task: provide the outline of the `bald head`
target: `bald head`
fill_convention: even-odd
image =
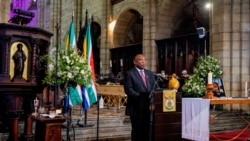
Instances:
[[[144,69],[146,65],[146,61],[144,56],[141,54],[137,54],[134,58],[134,65],[138,68],[140,69]]]

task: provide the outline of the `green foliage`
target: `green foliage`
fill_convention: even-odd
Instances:
[[[205,80],[200,77],[196,74],[191,75],[187,80],[186,79],[184,86],[183,84],[182,90],[185,96],[196,97],[200,97],[204,95],[206,91],[205,82],[206,84]]]
[[[208,73],[211,72],[212,72],[213,76],[213,78],[221,78],[222,74],[222,69],[220,65],[220,62],[215,58],[211,56],[206,56],[208,57],[200,57],[198,62],[195,68],[194,69],[194,73],[198,75],[203,78],[207,78]]]
[[[200,57],[198,62],[197,63],[195,68],[194,69],[194,74],[191,75],[185,82],[182,88],[182,90],[184,94],[184,96],[195,97],[200,97],[204,96],[206,92],[206,88],[207,78],[209,72],[212,72],[213,76],[213,78],[221,78],[222,76],[222,69],[218,60],[211,56],[206,56],[208,57]]]

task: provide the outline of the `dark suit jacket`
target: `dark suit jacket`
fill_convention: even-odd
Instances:
[[[142,97],[147,97],[148,99],[149,94],[152,90],[156,82],[154,73],[148,70],[144,69],[144,73],[146,77],[147,85],[147,87],[145,86],[143,81],[137,69],[135,68],[133,68],[131,69],[125,73],[124,80],[124,90],[128,97],[126,108],[126,115],[135,115],[138,113],[139,103],[139,98]],[[149,98],[148,101],[149,103]],[[146,108],[148,108],[147,106]]]

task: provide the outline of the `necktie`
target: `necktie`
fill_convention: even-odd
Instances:
[[[140,74],[145,86],[147,87],[147,84],[144,72],[142,69],[140,72]]]

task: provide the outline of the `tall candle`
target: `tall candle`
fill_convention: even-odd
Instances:
[[[112,60],[110,60],[110,67],[112,67]]]
[[[208,84],[212,84],[212,72],[209,72],[208,75]]]
[[[247,86],[248,88],[248,82],[246,80],[245,85],[245,97],[248,97],[248,93],[247,88],[248,90]]]
[[[120,66],[123,66],[123,59],[120,59]]]

